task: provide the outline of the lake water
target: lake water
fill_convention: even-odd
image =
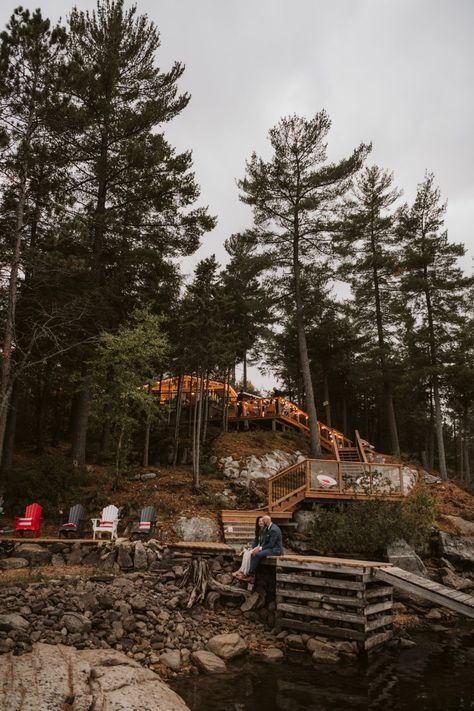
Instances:
[[[202,675],[174,680],[171,685],[184,699],[192,711],[376,711],[465,711],[474,709],[474,625],[470,624],[456,629],[411,635],[418,645],[407,649],[381,650],[374,653],[367,659],[345,664],[313,666],[309,656],[292,654],[280,665],[268,665],[246,659],[229,664],[231,671],[225,675],[207,677]]]

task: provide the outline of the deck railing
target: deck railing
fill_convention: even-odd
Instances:
[[[306,497],[311,498],[343,499],[372,498],[379,496],[399,499],[407,494],[415,485],[418,477],[417,470],[404,464],[353,462],[330,460],[307,459],[283,470],[268,480],[269,510],[288,510],[295,504]]]
[[[303,431],[309,432],[309,418],[307,413],[290,401],[282,397],[256,397],[250,400],[243,400],[239,401],[235,398],[231,398],[228,405],[229,419],[269,419],[278,418],[289,424],[295,425]],[[321,442],[328,451],[333,451],[334,446],[339,448],[351,446],[352,442],[341,432],[318,421],[318,429]]]

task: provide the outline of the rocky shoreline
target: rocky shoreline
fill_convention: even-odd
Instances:
[[[286,649],[308,651],[316,663],[332,663],[357,655],[357,646],[351,642],[339,642],[302,634],[292,634],[275,629],[275,603],[257,594],[243,601],[239,596],[220,598],[216,610],[200,603],[187,608],[193,586],[184,575],[192,556],[185,553],[173,553],[155,541],[116,546],[112,565],[110,543],[87,553],[80,544],[64,545],[70,552],[69,560],[90,560],[93,553],[103,559],[103,567],[87,577],[70,577],[65,568],[66,577],[35,582],[24,581],[0,587],[0,653],[24,654],[30,651],[35,643],[59,644],[80,649],[113,649],[166,677],[170,674],[225,671],[225,662],[244,653],[254,654],[265,663],[281,660]],[[457,616],[452,613],[420,600],[406,599],[394,603],[395,623],[399,625],[397,643],[410,644],[405,628],[439,623]],[[209,568],[214,579],[225,586],[231,582],[232,556],[218,555],[209,559]],[[29,556],[31,562],[45,562],[57,555],[35,544],[24,544],[21,553]],[[148,570],[121,569],[119,563],[131,565],[148,562]],[[68,559],[63,548],[62,561]]]

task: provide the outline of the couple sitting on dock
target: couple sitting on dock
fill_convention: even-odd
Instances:
[[[256,570],[260,561],[267,556],[279,556],[283,554],[282,539],[282,534],[281,530],[271,519],[269,515],[258,516],[256,521],[255,538],[253,542],[252,547],[244,551],[241,566],[239,570],[233,573],[234,578],[247,582],[252,582],[254,578]]]

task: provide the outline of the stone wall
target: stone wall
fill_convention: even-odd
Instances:
[[[68,540],[53,542],[30,541],[26,542],[18,541],[13,552],[7,557],[0,558],[0,570],[8,570],[25,568],[40,565],[69,566],[76,565],[95,566],[103,570],[117,572],[139,570],[147,570],[152,572],[160,567],[160,561],[170,553],[167,548],[154,539],[146,542],[119,539],[114,543],[107,541],[98,541],[85,543]]]

